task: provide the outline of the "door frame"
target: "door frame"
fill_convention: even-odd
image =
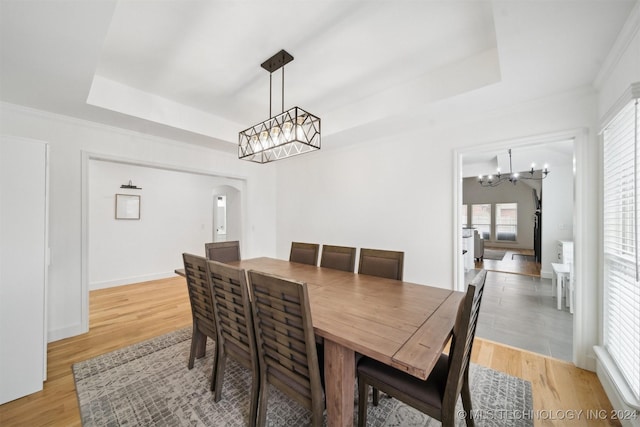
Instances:
[[[460,257],[462,241],[462,226],[459,206],[462,206],[463,159],[464,155],[480,152],[547,143],[560,140],[574,139],[574,195],[573,212],[574,222],[573,226],[574,246],[574,270],[576,286],[573,326],[573,361],[576,366],[594,371],[597,362],[592,347],[598,340],[598,323],[592,312],[588,319],[589,306],[598,300],[597,279],[598,275],[596,245],[590,242],[597,241],[597,232],[593,227],[589,227],[590,222],[595,224],[598,211],[593,208],[594,196],[585,189],[598,187],[598,173],[594,173],[594,158],[597,159],[597,143],[590,144],[590,136],[587,128],[577,128],[558,132],[483,143],[454,150],[454,195],[453,199],[454,225],[453,235],[454,239],[454,290],[465,291],[464,267]]]
[[[243,176],[198,169],[140,160],[81,150],[82,159],[81,164],[81,277],[81,321],[79,334],[89,332],[89,241],[90,237],[89,222],[89,189],[90,185],[89,178],[89,168],[92,160],[111,162],[135,166],[159,169],[236,180],[239,184],[241,208],[240,232],[241,238],[241,244],[246,246],[244,241],[248,224],[246,209],[247,178]]]

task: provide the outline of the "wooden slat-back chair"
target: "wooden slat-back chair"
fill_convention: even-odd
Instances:
[[[212,289],[208,279],[207,271],[206,258],[184,252],[183,258],[185,273],[192,313],[193,323],[193,328],[191,346],[188,364],[189,369],[193,368],[195,358],[199,358],[205,355],[207,337],[217,341]],[[216,362],[213,366],[211,388],[213,391],[216,373]]]
[[[358,274],[364,274],[398,280],[403,280],[403,272],[404,252],[381,250],[363,248],[360,251]]]
[[[260,367],[260,400],[257,426],[264,426],[266,419],[266,412],[268,400],[268,384],[271,384],[301,404],[312,412],[312,425],[322,426],[324,403],[320,368],[312,323],[306,284],[251,270],[248,273]]]
[[[316,266],[318,262],[319,248],[319,244],[304,243],[298,242],[292,242],[291,246],[290,255],[289,261],[294,262],[312,265]]]
[[[239,241],[230,241],[224,242],[205,243],[205,255],[207,259],[220,262],[227,263],[241,260]]]
[[[356,247],[348,247],[328,245],[323,245],[320,266],[354,273],[356,255]]]
[[[259,366],[256,348],[254,328],[245,271],[238,268],[214,261],[207,261],[209,279],[213,289],[215,318],[218,335],[216,363],[215,395],[214,400],[219,401],[222,396],[222,388],[224,379],[225,363],[228,356],[232,358],[245,368],[250,370],[252,375],[252,384],[250,397],[249,426],[254,426],[256,421],[259,391]]]
[[[474,278],[468,287],[465,298],[461,301],[454,327],[449,355],[442,354],[427,379],[423,381],[406,373],[374,360],[364,357],[360,360],[357,370],[359,387],[358,420],[359,427],[366,426],[366,415],[368,387],[372,386],[442,422],[443,427],[455,426],[456,417],[455,407],[459,396],[462,396],[462,401],[466,416],[466,426],[473,426],[474,422],[471,416],[472,406],[468,375],[471,353],[487,271],[482,269]]]

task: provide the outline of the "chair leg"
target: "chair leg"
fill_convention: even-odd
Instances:
[[[250,399],[249,423],[248,425],[252,427],[256,425],[257,419],[257,415],[258,407],[259,403],[260,377],[256,371],[254,371],[252,377],[252,383]]]
[[[315,427],[322,427],[324,422],[323,415],[323,409],[321,405],[319,408],[314,408],[316,409],[312,411],[312,426]]]
[[[191,343],[189,359],[188,364],[188,369],[193,369],[194,361],[198,352],[202,334],[198,331],[197,326],[194,321],[193,327]]]
[[[358,427],[366,427],[366,420],[368,400],[368,385],[365,380],[360,376],[358,379]]]
[[[465,374],[464,380],[462,386],[461,393],[463,408],[465,412],[465,419],[467,427],[475,427],[474,419],[472,417],[472,403],[470,390],[468,378],[468,370]]]
[[[214,364],[214,368],[212,380],[211,390],[214,391],[214,401],[217,402],[221,399],[222,390],[224,379],[224,374],[226,363],[226,357],[222,351],[216,351],[216,359]]]
[[[216,348],[213,355],[214,361],[213,359],[213,364],[210,390],[212,391],[214,390],[214,386],[216,382],[218,369],[218,346],[216,341]],[[206,343],[206,335],[203,341]]]
[[[374,387],[373,389],[372,396],[373,406],[378,406],[379,402],[379,394],[380,396],[379,390]]]
[[[260,395],[258,407],[258,411],[256,425],[258,427],[264,427],[266,423],[266,418],[268,398],[268,384],[266,380],[266,376],[260,376]]]
[[[196,358],[201,358],[205,356],[206,352],[207,335],[199,331],[199,335],[197,343]]]

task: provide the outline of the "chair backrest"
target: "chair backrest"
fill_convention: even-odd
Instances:
[[[469,285],[466,294],[459,307],[457,317],[455,322],[449,356],[449,370],[442,407],[444,412],[446,409],[452,413],[454,409],[462,388],[463,383],[467,375],[470,361],[472,348],[475,335],[479,312],[485,284],[487,271],[482,269],[473,279]]]
[[[183,253],[183,259],[186,279],[194,324],[197,324],[198,329],[210,337],[216,337],[215,318],[213,304],[213,292],[207,274],[207,260],[203,257],[191,254]]]
[[[369,249],[360,249],[358,274],[364,274],[392,279],[398,280],[402,280],[403,276],[403,270],[404,252]]]
[[[304,243],[296,242],[292,242],[291,246],[290,255],[289,261],[294,262],[312,265],[317,265],[318,260],[319,248],[319,244]]]
[[[356,253],[356,247],[348,247],[327,245],[323,245],[320,266],[349,272],[354,272]]]
[[[264,379],[309,409],[314,410],[319,405],[321,415],[323,403],[321,381],[306,283],[294,281],[265,273],[249,270],[248,275],[249,287],[254,320],[261,375]]]
[[[251,368],[254,362],[257,369],[257,356],[255,342],[255,337],[248,289],[244,270],[215,261],[207,261],[207,271],[213,292],[215,317],[218,334],[218,340],[217,345],[221,346],[224,352],[238,360],[243,361],[245,366]]]
[[[241,260],[240,253],[240,248],[239,241],[230,241],[226,242],[205,243],[205,249],[206,259],[226,263]]]

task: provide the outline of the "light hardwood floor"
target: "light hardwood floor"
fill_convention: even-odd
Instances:
[[[80,426],[80,418],[71,367],[74,363],[187,326],[191,323],[191,313],[184,278],[172,278],[90,292],[90,333],[48,344],[48,378],[42,391],[0,406],[0,426]],[[534,411],[532,415],[537,426],[560,425],[607,426],[620,424],[608,418],[601,420],[587,419],[586,414],[588,410],[604,410],[608,414],[612,407],[594,373],[575,368],[572,364],[476,338],[472,359],[476,363],[529,380],[533,388]],[[580,410],[584,411],[580,419],[570,423],[563,419],[577,414]]]

